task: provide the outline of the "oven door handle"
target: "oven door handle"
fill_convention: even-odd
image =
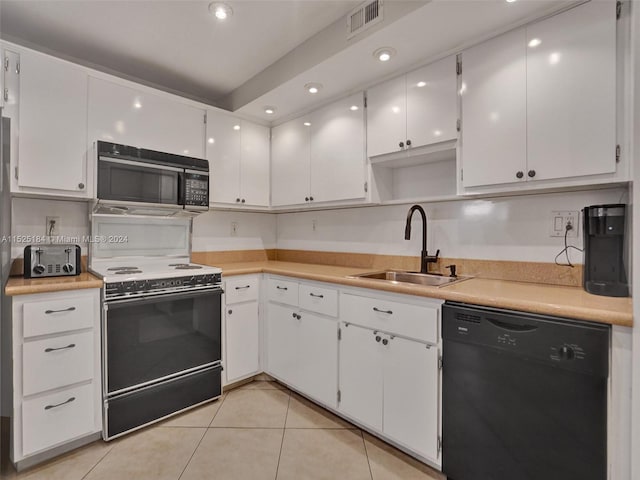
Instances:
[[[207,295],[222,295],[223,291],[221,287],[215,287],[194,291],[185,291],[173,293],[159,294],[146,296],[142,296],[120,299],[111,300],[107,299],[105,302],[109,308],[135,303],[139,305],[180,299],[186,299],[199,297]]]

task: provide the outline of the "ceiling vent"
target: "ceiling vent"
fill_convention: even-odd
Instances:
[[[372,1],[368,1],[360,5],[351,12],[347,17],[347,40],[359,34],[383,20],[383,0],[374,0]]]

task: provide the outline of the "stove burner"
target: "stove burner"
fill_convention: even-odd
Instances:
[[[127,266],[121,266],[117,267],[111,267],[106,270],[111,271],[117,271],[115,272],[124,271],[139,271],[139,267]]]
[[[203,268],[201,266],[185,264],[183,264],[175,267],[175,269],[180,270],[184,270],[199,269]]]
[[[127,269],[125,270],[120,270],[115,272],[115,274],[131,274],[142,273],[142,271],[140,270],[133,270]]]
[[[172,264],[168,264],[169,267],[181,267],[191,265],[187,263],[174,263]]]

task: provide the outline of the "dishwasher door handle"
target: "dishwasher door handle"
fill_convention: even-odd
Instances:
[[[486,318],[488,322],[497,327],[502,329],[514,332],[531,332],[536,331],[539,327],[532,325],[524,325],[506,322],[490,318]]]

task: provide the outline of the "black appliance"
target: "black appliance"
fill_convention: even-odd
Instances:
[[[73,276],[81,274],[81,250],[80,246],[71,244],[54,244],[29,245],[24,248],[24,253],[23,272],[24,278],[33,278],[63,276]]]
[[[451,480],[539,480],[560,479],[607,480],[607,404],[610,332],[610,326],[539,315],[447,302],[443,307],[443,471]]]
[[[178,412],[221,396],[221,300],[222,292],[220,273],[157,278],[105,283],[102,342],[103,362],[104,427],[103,438],[109,440]]]
[[[182,210],[189,212],[201,212],[209,209],[209,164],[207,160],[144,149],[119,144],[97,141],[98,164],[97,181],[97,198],[99,203],[126,210],[137,206],[154,207],[163,209]]]
[[[584,261],[583,286],[587,292],[598,295],[618,297],[629,297],[629,288],[625,264],[626,252],[626,204],[609,204],[589,206],[584,208],[583,226],[584,230]]]

